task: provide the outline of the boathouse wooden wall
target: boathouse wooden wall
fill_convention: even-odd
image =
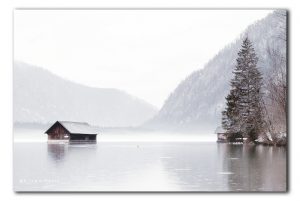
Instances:
[[[70,138],[70,134],[69,133],[61,124],[57,123],[53,125],[48,132],[48,139],[51,140],[68,140]]]

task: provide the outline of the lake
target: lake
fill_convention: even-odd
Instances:
[[[20,191],[285,191],[287,186],[286,173],[286,148],[235,144],[225,144],[213,142],[140,142],[98,142],[94,144],[52,144],[45,142],[14,142],[14,191]]]

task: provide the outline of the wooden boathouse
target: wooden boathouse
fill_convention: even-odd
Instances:
[[[227,142],[228,138],[227,140],[227,135],[225,130],[221,127],[217,127],[216,131],[215,129],[215,134],[217,134],[217,142]]]
[[[97,135],[98,133],[95,128],[91,126],[87,123],[81,122],[61,121],[57,121],[44,133],[48,135],[48,140],[54,140],[75,141],[96,141]]]
[[[246,138],[244,139],[242,135],[238,133],[229,133],[225,131],[222,127],[217,127],[216,131],[215,129],[215,134],[217,134],[217,142],[232,143],[243,143],[243,142]]]

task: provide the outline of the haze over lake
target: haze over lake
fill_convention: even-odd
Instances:
[[[154,141],[136,141],[132,142],[100,141],[94,144],[73,144],[38,142],[18,142],[14,144],[14,190],[19,191],[143,191],[286,191],[286,147],[274,147],[217,143],[213,141],[175,142],[171,138],[162,142]]]
[[[14,163],[14,190],[18,192],[56,191],[133,192],[139,191],[186,192],[287,192],[287,139],[288,87],[286,79],[287,65],[287,10],[252,9],[248,10],[157,9],[57,9],[15,9],[14,14],[13,103]]]

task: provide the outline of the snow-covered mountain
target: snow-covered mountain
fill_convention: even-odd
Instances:
[[[57,76],[46,70],[23,63],[19,62],[15,62],[14,66],[13,101],[13,115],[15,123],[30,123],[45,124],[52,123],[57,120],[80,121],[88,122],[93,125],[111,127],[122,127],[137,126],[153,117],[157,111],[155,107],[137,98],[117,89],[101,88],[94,88],[85,86],[69,81]]]
[[[241,46],[242,40],[247,36],[252,41],[259,59],[258,66],[265,76],[269,72],[271,67],[267,52],[269,47],[286,51],[286,43],[279,42],[279,36],[286,27],[284,20],[279,20],[279,18],[285,15],[285,11],[275,11],[263,19],[249,26],[240,36],[237,40],[228,45],[206,64],[204,68],[194,72],[181,82],[174,92],[172,92],[157,115],[150,121],[145,124],[145,126],[155,128],[163,128],[177,130],[206,130],[213,131],[221,122],[221,112],[225,106],[225,96],[229,93],[230,81],[233,75],[232,71],[236,63],[237,53]]]

